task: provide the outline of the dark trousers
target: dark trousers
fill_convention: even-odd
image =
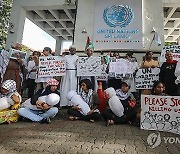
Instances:
[[[177,86],[177,96],[180,96],[180,82]]]
[[[105,121],[112,120],[113,120],[115,124],[125,124],[126,122],[125,116],[124,115],[121,117],[116,116],[112,111],[111,109],[109,109],[105,110],[102,114],[102,115],[105,120]]]
[[[72,108],[68,109],[67,112],[68,114],[73,116],[78,117],[83,120],[87,121],[91,120],[95,120],[95,121],[100,119],[100,114],[96,112],[93,113],[89,115],[86,115],[86,116],[82,114],[78,111]]]
[[[28,81],[28,88],[27,86],[28,90],[28,98],[31,98],[34,94],[36,83],[35,84],[35,79],[29,79],[28,77],[27,81],[28,79],[27,83]]]

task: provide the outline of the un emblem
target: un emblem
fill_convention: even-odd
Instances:
[[[126,6],[122,5],[112,5],[114,6],[105,9],[103,14],[103,18],[106,24],[111,27],[115,27],[118,26],[122,28],[123,27],[125,27],[131,23],[134,17],[134,14],[132,8],[128,7],[130,6],[124,5]]]

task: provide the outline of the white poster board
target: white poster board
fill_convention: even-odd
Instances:
[[[95,14],[94,27],[93,44],[96,50],[111,49],[109,50],[116,49],[142,49],[142,0],[125,0],[127,1],[121,0],[96,0],[95,3]]]
[[[165,56],[165,55],[167,51],[171,51],[173,56],[173,59],[179,61],[180,59],[180,45],[173,45],[171,46],[167,46],[163,47],[161,54],[160,61],[161,62],[165,62],[166,61]]]
[[[13,49],[11,48],[9,51],[9,57],[12,59],[18,59],[16,58],[25,59],[27,58],[27,53],[19,50]]]
[[[109,67],[109,76],[112,77],[118,78],[123,79],[121,78],[127,77],[129,78],[133,76],[133,63],[130,62],[126,60],[121,58],[122,59],[117,59],[116,62],[110,62]]]
[[[101,57],[95,57],[91,56],[93,57],[80,57],[78,58],[77,71],[77,76],[101,76],[102,72],[101,74],[102,71],[101,66]]]
[[[39,57],[39,64],[38,77],[43,77],[58,76],[64,76],[66,72],[66,63],[64,58],[59,56],[42,56],[44,57]]]
[[[135,80],[136,84],[136,89],[152,89],[152,88],[154,81],[158,81],[159,79],[160,68],[142,68],[144,69],[139,69],[136,74]]]
[[[107,66],[108,65],[105,64],[101,65],[101,76],[98,76],[96,77],[97,81],[107,81],[108,79],[108,74],[106,72]]]
[[[142,107],[141,116],[141,129],[152,130],[164,131],[180,134],[180,96],[165,96],[147,95],[141,95],[141,109]]]

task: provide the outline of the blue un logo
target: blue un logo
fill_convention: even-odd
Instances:
[[[122,28],[123,27],[125,27],[131,23],[134,17],[134,14],[132,8],[128,7],[130,6],[124,5],[126,6],[122,5],[112,5],[114,6],[105,9],[103,14],[103,18],[107,25],[111,27],[115,27],[118,26]]]

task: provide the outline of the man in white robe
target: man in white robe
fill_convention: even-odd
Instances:
[[[77,91],[77,66],[78,56],[74,54],[76,54],[76,49],[74,45],[73,45],[69,47],[70,54],[65,56],[66,64],[66,75],[62,77],[60,87],[60,106],[71,106],[71,105],[66,97],[68,92],[72,90]]]

